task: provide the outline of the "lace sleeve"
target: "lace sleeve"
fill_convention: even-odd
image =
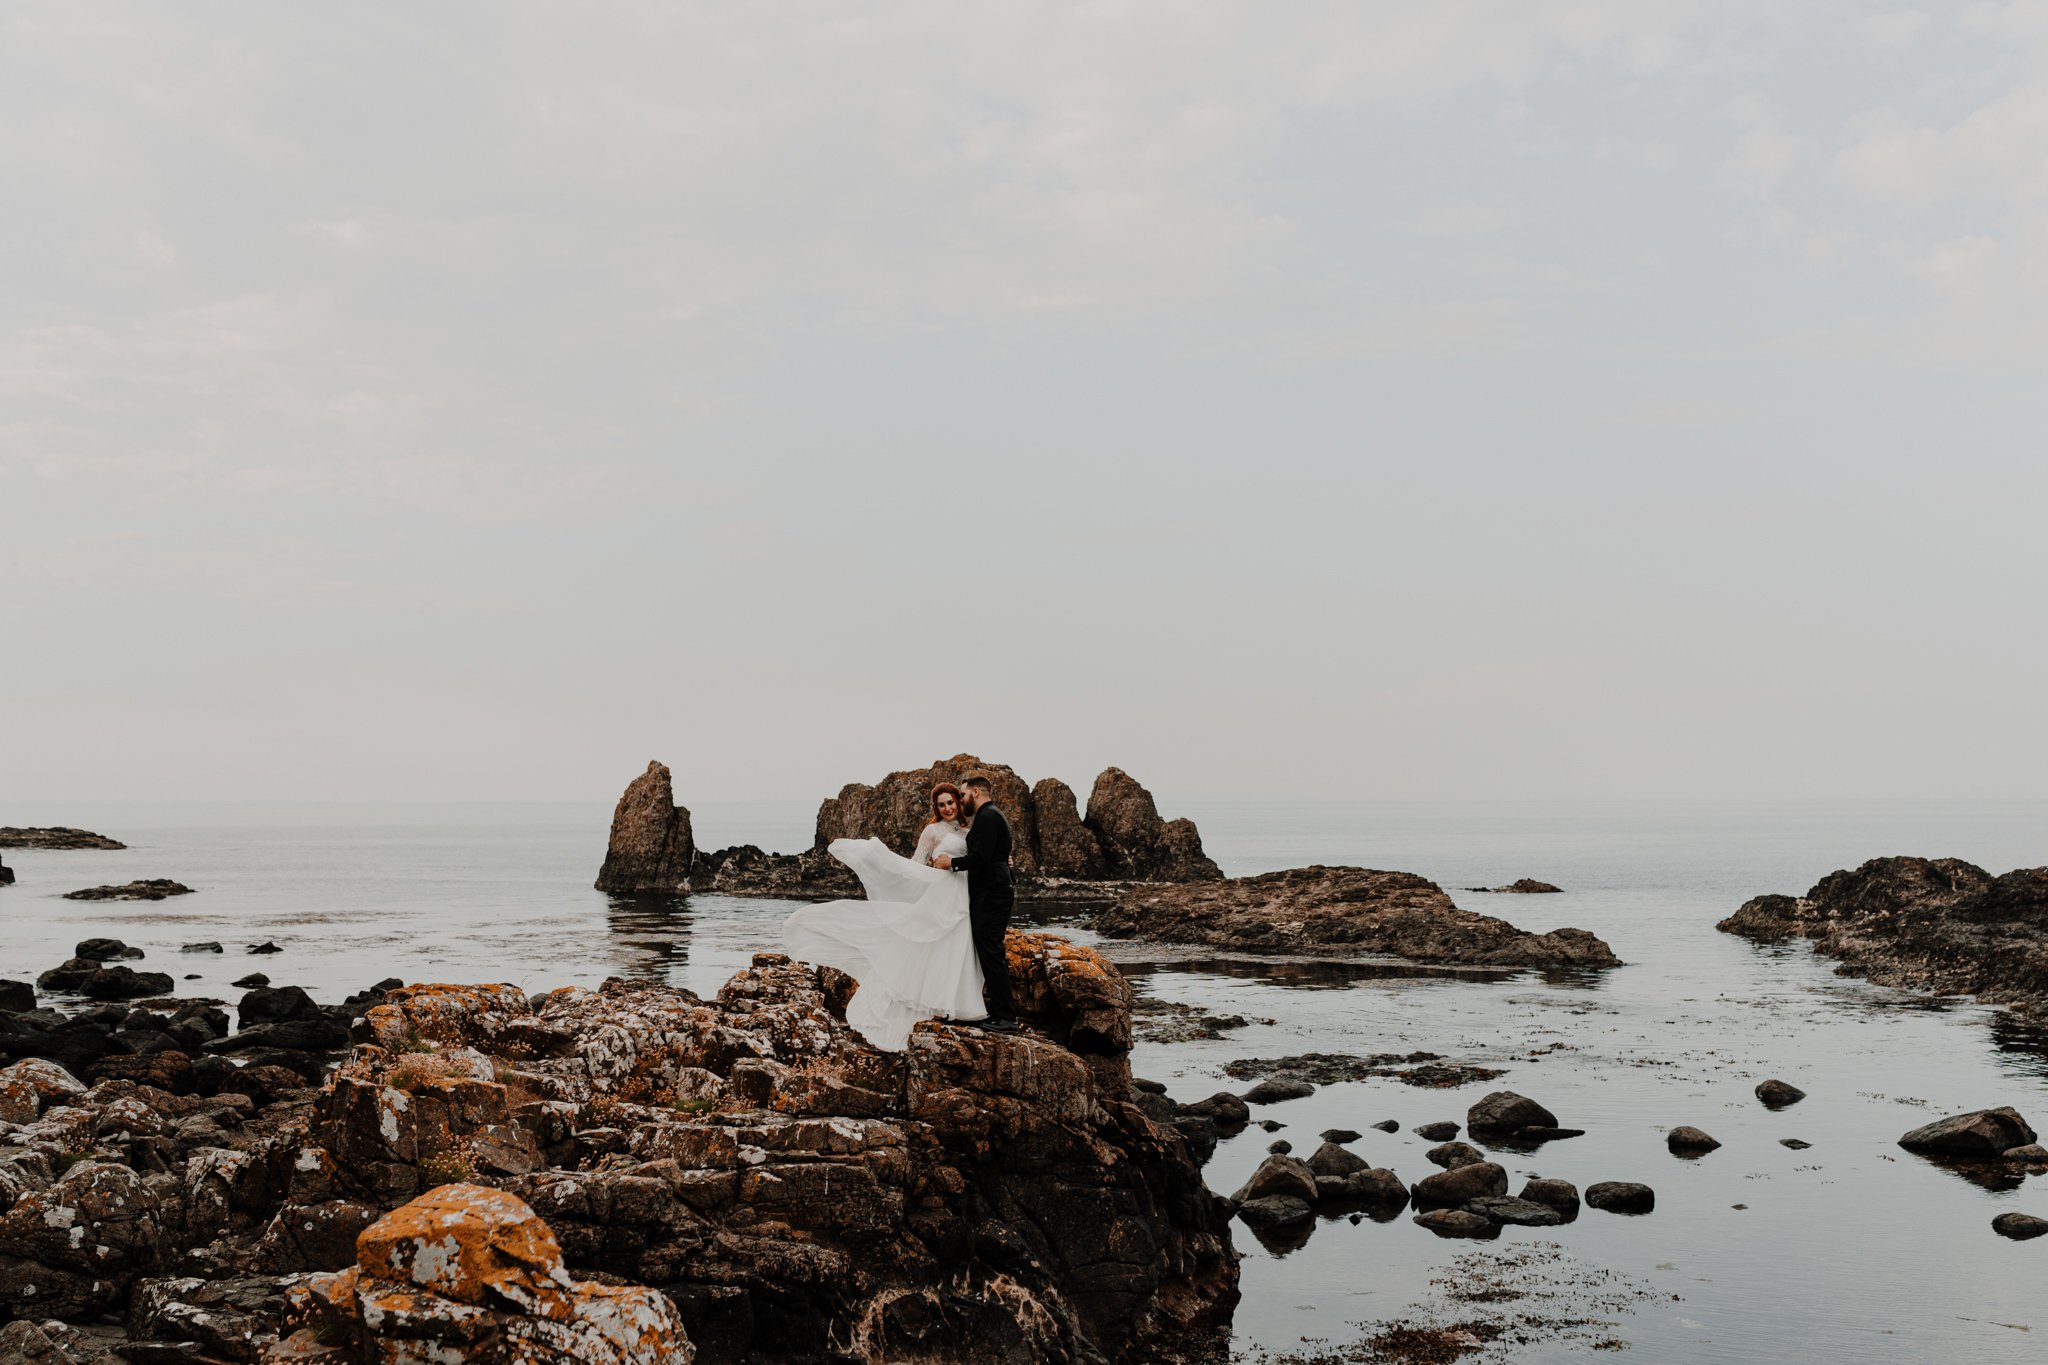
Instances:
[[[941,826],[936,821],[926,825],[920,835],[913,859],[918,863],[929,866],[932,861],[933,854],[941,836]]]

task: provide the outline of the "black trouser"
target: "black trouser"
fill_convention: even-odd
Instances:
[[[1005,895],[982,903],[971,903],[970,908],[971,931],[977,957],[983,974],[985,999],[989,1015],[992,1019],[1013,1019],[1015,1012],[1008,970],[1005,939],[1014,902],[1013,896]]]

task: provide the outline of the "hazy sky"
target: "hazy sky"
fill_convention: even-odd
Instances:
[[[652,756],[675,767],[682,800],[805,796],[965,748],[1082,786],[1111,761],[1174,796],[2048,795],[2048,4],[1937,6],[1689,0],[1391,4],[63,4],[0,10],[0,820],[82,798],[610,798]]]

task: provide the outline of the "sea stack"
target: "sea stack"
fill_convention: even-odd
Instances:
[[[689,810],[674,804],[670,768],[657,761],[650,761],[645,772],[628,784],[615,809],[607,853],[595,883],[596,889],[617,894],[651,891],[686,891],[696,857]]]

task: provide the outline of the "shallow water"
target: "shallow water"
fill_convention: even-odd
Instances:
[[[2048,1183],[1992,1190],[1898,1150],[1897,1134],[1938,1114],[2010,1102],[2040,1125],[2048,1118],[2048,1045],[1995,1010],[1925,1002],[1834,975],[1802,946],[1760,949],[1712,930],[1744,898],[1765,891],[1799,892],[1830,870],[1889,852],[1960,856],[1996,870],[2048,862],[2048,803],[1664,803],[1188,806],[1213,854],[1233,874],[1317,861],[1409,869],[1456,889],[1536,876],[1568,888],[1550,897],[1456,894],[1460,903],[1537,929],[1574,924],[1605,937],[1629,966],[1589,977],[1340,970],[1108,945],[1146,993],[1273,1022],[1204,1043],[1140,1044],[1134,1064],[1184,1100],[1247,1084],[1222,1077],[1228,1060],[1303,1052],[1435,1052],[1505,1068],[1501,1081],[1438,1092],[1383,1079],[1337,1085],[1257,1112],[1288,1126],[1225,1141],[1206,1172],[1215,1189],[1235,1189],[1277,1135],[1306,1154],[1330,1125],[1366,1130],[1353,1148],[1411,1182],[1431,1172],[1413,1125],[1453,1118],[1495,1084],[1535,1095],[1587,1136],[1499,1157],[1514,1176],[1644,1180],[1658,1189],[1657,1211],[1637,1219],[1589,1211],[1563,1229],[1508,1229],[1498,1243],[1442,1242],[1408,1221],[1322,1221],[1299,1247],[1269,1248],[1238,1227],[1245,1263],[1237,1337],[1248,1353],[1355,1340],[1357,1323],[1409,1316],[1469,1317],[1441,1299],[1481,1267],[1535,1244],[1556,1244],[1567,1265],[1629,1285],[1626,1308],[1578,1298],[1601,1324],[1516,1349],[1514,1360],[1578,1359],[1610,1336],[1652,1361],[2033,1361],[2048,1357],[2048,1240],[2016,1245],[1990,1233],[1991,1217],[2013,1207],[2048,1216]],[[180,991],[235,997],[227,982],[254,969],[332,1000],[381,978],[515,981],[527,990],[636,974],[710,991],[773,939],[783,904],[709,897],[680,902],[617,901],[590,890],[610,811],[593,807],[0,808],[0,823],[76,823],[130,842],[125,853],[5,853],[21,884],[0,891],[0,977],[33,978],[89,935],[112,934],[148,950],[147,967],[193,977]],[[809,809],[779,804],[698,808],[700,838],[794,848],[807,841]],[[76,887],[159,875],[186,881],[199,893],[155,905],[86,904],[57,899]],[[1661,1135],[1680,1122],[1705,1128],[1725,1146],[1694,1161],[1668,1155]],[[1754,1101],[1752,1086],[1774,1074],[1809,1091],[1809,1099],[1775,1115]],[[222,941],[224,955],[178,953],[180,943]],[[285,951],[252,958],[244,948],[268,939]],[[1400,1121],[1397,1136],[1368,1129],[1381,1118]]]

